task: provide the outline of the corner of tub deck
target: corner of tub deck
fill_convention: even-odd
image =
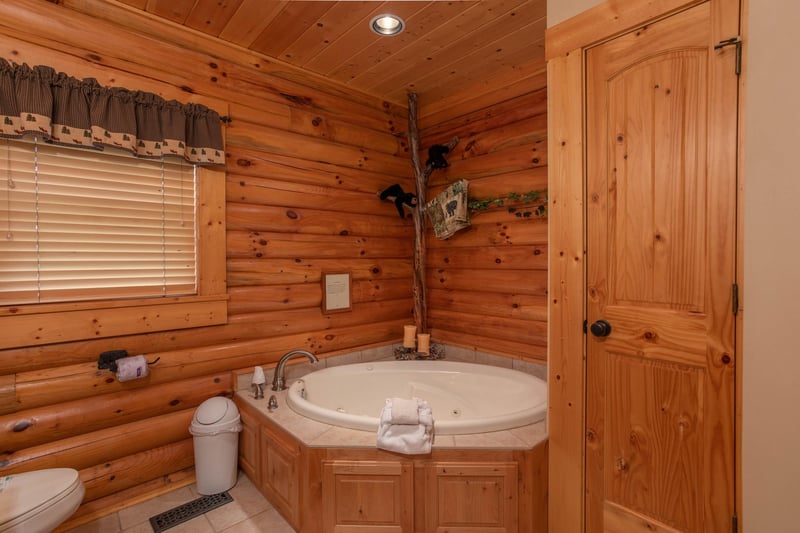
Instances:
[[[246,389],[239,389],[234,397],[277,425],[308,447],[365,448],[375,448],[376,435],[372,432],[334,426],[313,420],[295,412],[287,403],[288,390],[276,392],[265,390],[265,398],[256,400],[251,392]],[[535,448],[547,439],[546,421],[542,421],[507,430],[483,433],[456,435],[434,435],[433,449],[487,449],[526,450]],[[268,398],[274,394],[277,398],[278,408],[273,411],[267,410]]]

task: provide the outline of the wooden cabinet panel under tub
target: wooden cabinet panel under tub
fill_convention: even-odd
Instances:
[[[323,462],[323,532],[328,533],[343,533],[351,531],[374,531],[384,533],[401,533],[413,530],[413,463],[409,461],[361,461],[336,460]]]
[[[279,409],[269,413],[265,400],[255,400],[246,393],[237,393],[234,398],[242,414],[243,429],[240,444],[240,466],[249,477],[253,464],[259,465],[254,483],[297,532],[308,533],[547,533],[547,439],[535,427],[521,428],[517,436],[533,436],[527,441],[530,446],[487,445],[490,434],[440,437],[448,446],[435,446],[428,455],[402,455],[374,448],[374,436],[366,432],[336,428],[303,419],[285,404],[285,393],[278,393]],[[254,447],[251,435],[259,435]]]
[[[298,475],[300,464],[300,454],[298,442],[288,442],[267,426],[260,426],[260,474],[261,482],[259,486],[262,492],[293,527],[297,528],[299,524],[299,482]]]
[[[425,464],[426,524],[425,531],[433,533],[473,533],[477,531],[484,533],[509,533],[518,531],[517,523],[518,509],[517,464],[496,462],[488,463],[440,462],[431,462]]]
[[[258,429],[259,429],[258,420],[246,410],[240,413],[242,424],[242,430],[239,437],[239,464],[241,468],[248,477],[257,487],[260,486],[261,481],[259,460],[260,454],[260,449],[258,440],[259,436]]]

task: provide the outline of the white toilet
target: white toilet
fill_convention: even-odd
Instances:
[[[54,468],[0,477],[0,533],[49,533],[73,514],[81,504],[85,490],[76,470],[68,468]]]

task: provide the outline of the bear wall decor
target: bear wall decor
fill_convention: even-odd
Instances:
[[[432,145],[428,150],[429,157],[426,162],[426,166],[433,168],[431,169],[447,168],[449,164],[443,155],[447,154],[450,150],[448,146],[440,145]]]
[[[405,213],[404,206],[412,209],[417,206],[417,196],[414,194],[409,192],[405,192],[399,184],[394,184],[379,193],[379,199],[394,202],[400,217],[405,219]]]

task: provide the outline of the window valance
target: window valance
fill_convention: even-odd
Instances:
[[[93,77],[81,80],[56,71],[52,67],[20,65],[0,58],[0,137],[19,138],[29,135],[38,135],[48,142],[102,150],[105,145],[127,150],[138,157],[159,159],[165,156],[181,157],[192,163],[204,165],[224,165],[224,151],[219,113],[199,104],[183,104],[173,100],[168,101],[155,94],[115,87],[102,87]]]

